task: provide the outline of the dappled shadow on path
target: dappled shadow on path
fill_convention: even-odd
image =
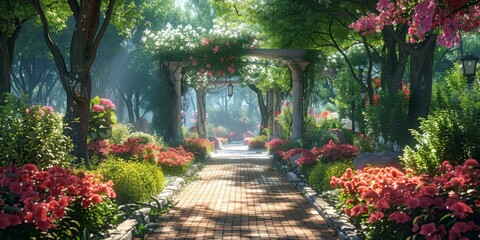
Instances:
[[[272,239],[336,239],[333,232],[319,215],[294,188],[284,177],[269,169],[270,165],[270,159],[232,158],[213,158],[206,162],[206,166],[199,174],[200,179],[189,184],[177,197],[178,203],[166,214],[161,222],[162,226],[149,235],[147,239]]]

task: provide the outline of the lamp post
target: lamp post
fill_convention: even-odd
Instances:
[[[463,74],[467,77],[467,83],[470,88],[475,78],[476,72],[476,68],[477,62],[479,59],[479,57],[475,55],[469,54],[467,54],[460,59],[462,63]]]
[[[230,99],[233,95],[233,87],[232,83],[229,83],[227,86],[227,94]]]

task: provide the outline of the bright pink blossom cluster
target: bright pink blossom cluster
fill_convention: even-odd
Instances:
[[[111,110],[115,110],[116,108],[115,104],[110,100],[105,98],[101,98],[100,100],[100,104],[93,104],[91,108],[92,111],[95,112],[101,112],[105,111],[105,109]]]
[[[348,144],[338,144],[331,140],[330,140],[328,144],[326,144],[319,149],[320,159],[320,160],[324,162],[328,162],[340,160],[347,160],[352,159],[357,156],[358,156],[360,152],[358,147],[354,145]]]
[[[45,230],[55,227],[54,221],[63,218],[67,207],[74,201],[80,201],[85,208],[103,201],[103,198],[107,197],[116,198],[113,188],[113,183],[109,181],[105,183],[100,175],[98,176],[81,172],[75,174],[68,170],[57,166],[41,172],[34,164],[26,164],[19,168],[12,164],[9,168],[0,168],[0,210],[0,229],[4,229],[10,226],[18,225],[22,223],[33,223],[38,229]]]
[[[480,3],[476,2],[470,4],[469,1],[459,0],[443,0],[445,1],[431,0],[399,1],[397,0],[379,0],[377,7],[378,14],[371,13],[362,17],[358,20],[349,26],[356,31],[364,34],[368,32],[373,34],[376,30],[381,30],[386,26],[400,24],[408,24],[408,34],[412,43],[421,41],[432,32],[440,29],[441,32],[436,41],[442,46],[451,47],[458,44],[460,40],[460,31],[468,32],[478,28],[480,25]]]
[[[469,159],[462,165],[454,167],[447,162],[443,163],[438,176],[415,176],[411,170],[404,173],[392,167],[382,168],[367,168],[354,172],[349,168],[341,178],[332,177],[331,186],[344,189],[341,197],[345,206],[345,213],[353,219],[361,220],[364,226],[369,226],[376,231],[380,231],[383,225],[386,229],[394,229],[398,234],[402,233],[405,238],[446,239],[475,239],[480,232],[480,194],[478,190],[480,186],[480,165],[475,159]]]

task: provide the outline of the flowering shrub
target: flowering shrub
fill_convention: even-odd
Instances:
[[[275,138],[270,141],[265,143],[265,146],[268,150],[270,154],[272,154],[276,153],[281,146],[287,144],[289,141],[287,139],[283,139]]]
[[[249,149],[264,149],[267,140],[267,136],[263,135],[260,135],[255,137],[249,138],[245,138],[244,141],[247,145]]]
[[[286,151],[279,151],[279,155],[280,155],[282,159],[290,164],[290,159],[296,155],[301,154],[299,158],[295,160],[295,162],[298,166],[302,167],[306,165],[312,165],[316,164],[318,160],[319,152],[317,148],[314,148],[310,150],[301,148],[294,148],[284,152]]]
[[[80,172],[75,174],[68,170],[61,167],[53,167],[45,171],[41,171],[33,164],[26,164],[19,168],[13,164],[7,168],[0,168],[0,207],[1,211],[0,216],[0,227],[1,231],[8,231],[9,227],[22,224],[33,224],[40,230],[46,231],[55,227],[57,220],[61,220],[65,215],[68,207],[75,202],[80,203],[83,208],[88,208],[93,205],[99,204],[106,198],[115,198],[116,195],[112,188],[113,184],[111,181],[104,183],[101,176],[97,176]]]
[[[188,152],[181,146],[176,148],[170,147],[164,151],[158,152],[156,156],[156,160],[161,167],[165,174],[180,174],[185,172],[194,159],[194,154]]]
[[[164,148],[153,143],[142,143],[142,139],[138,138],[130,138],[123,144],[109,144],[107,140],[98,140],[92,143],[88,146],[90,152],[97,155],[103,160],[108,157],[114,157],[126,160],[134,160],[138,162],[145,162],[156,163],[160,165],[166,174],[174,174],[183,173],[194,158],[194,154],[206,154],[207,151],[211,151],[213,147],[211,142],[206,139],[187,139],[185,145],[190,148],[187,152],[181,145],[177,148]],[[191,148],[194,153],[189,152]]]
[[[185,150],[191,153],[195,156],[195,158],[199,160],[203,160],[206,156],[208,154],[213,151],[215,147],[214,143],[207,139],[195,138],[186,138],[184,143],[182,145]]]
[[[362,171],[353,172],[350,168],[339,178],[333,177],[331,181],[332,187],[339,187],[343,189],[340,199],[344,205],[345,212],[357,225],[361,224],[366,226],[366,236],[370,239],[381,239],[394,234],[400,239],[412,238],[439,239],[477,239],[480,232],[480,195],[478,191],[480,184],[480,165],[475,159],[467,159],[464,164],[453,167],[448,162],[444,162],[439,171],[443,174],[435,178],[429,175],[415,176],[411,170],[404,173],[392,167],[382,168],[366,168]]]
[[[91,99],[90,108],[89,132],[89,136],[92,140],[103,139],[109,139],[112,135],[112,125],[117,124],[116,117],[114,110],[117,108],[109,99],[102,98],[98,97]]]
[[[320,159],[323,162],[330,162],[340,160],[349,160],[354,158],[354,157],[359,155],[359,150],[356,146],[348,144],[338,144],[333,141],[331,141],[327,144],[326,144],[319,149]]]
[[[8,167],[11,162],[21,165],[28,163],[36,164],[41,169],[56,165],[67,166],[74,160],[69,156],[72,148],[71,140],[63,134],[64,128],[61,115],[55,113],[51,107],[37,105],[33,106],[29,106],[23,103],[16,97],[7,93],[4,99],[0,99],[0,166]]]

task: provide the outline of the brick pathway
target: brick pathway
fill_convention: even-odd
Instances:
[[[268,158],[252,155],[248,156],[240,151],[230,151],[226,150],[210,159],[199,173],[200,179],[191,183],[174,199],[179,202],[165,215],[160,228],[156,229],[146,238],[151,240],[156,239],[335,239],[333,230],[329,228],[323,219],[306,201],[283,176],[269,169],[270,163]]]

